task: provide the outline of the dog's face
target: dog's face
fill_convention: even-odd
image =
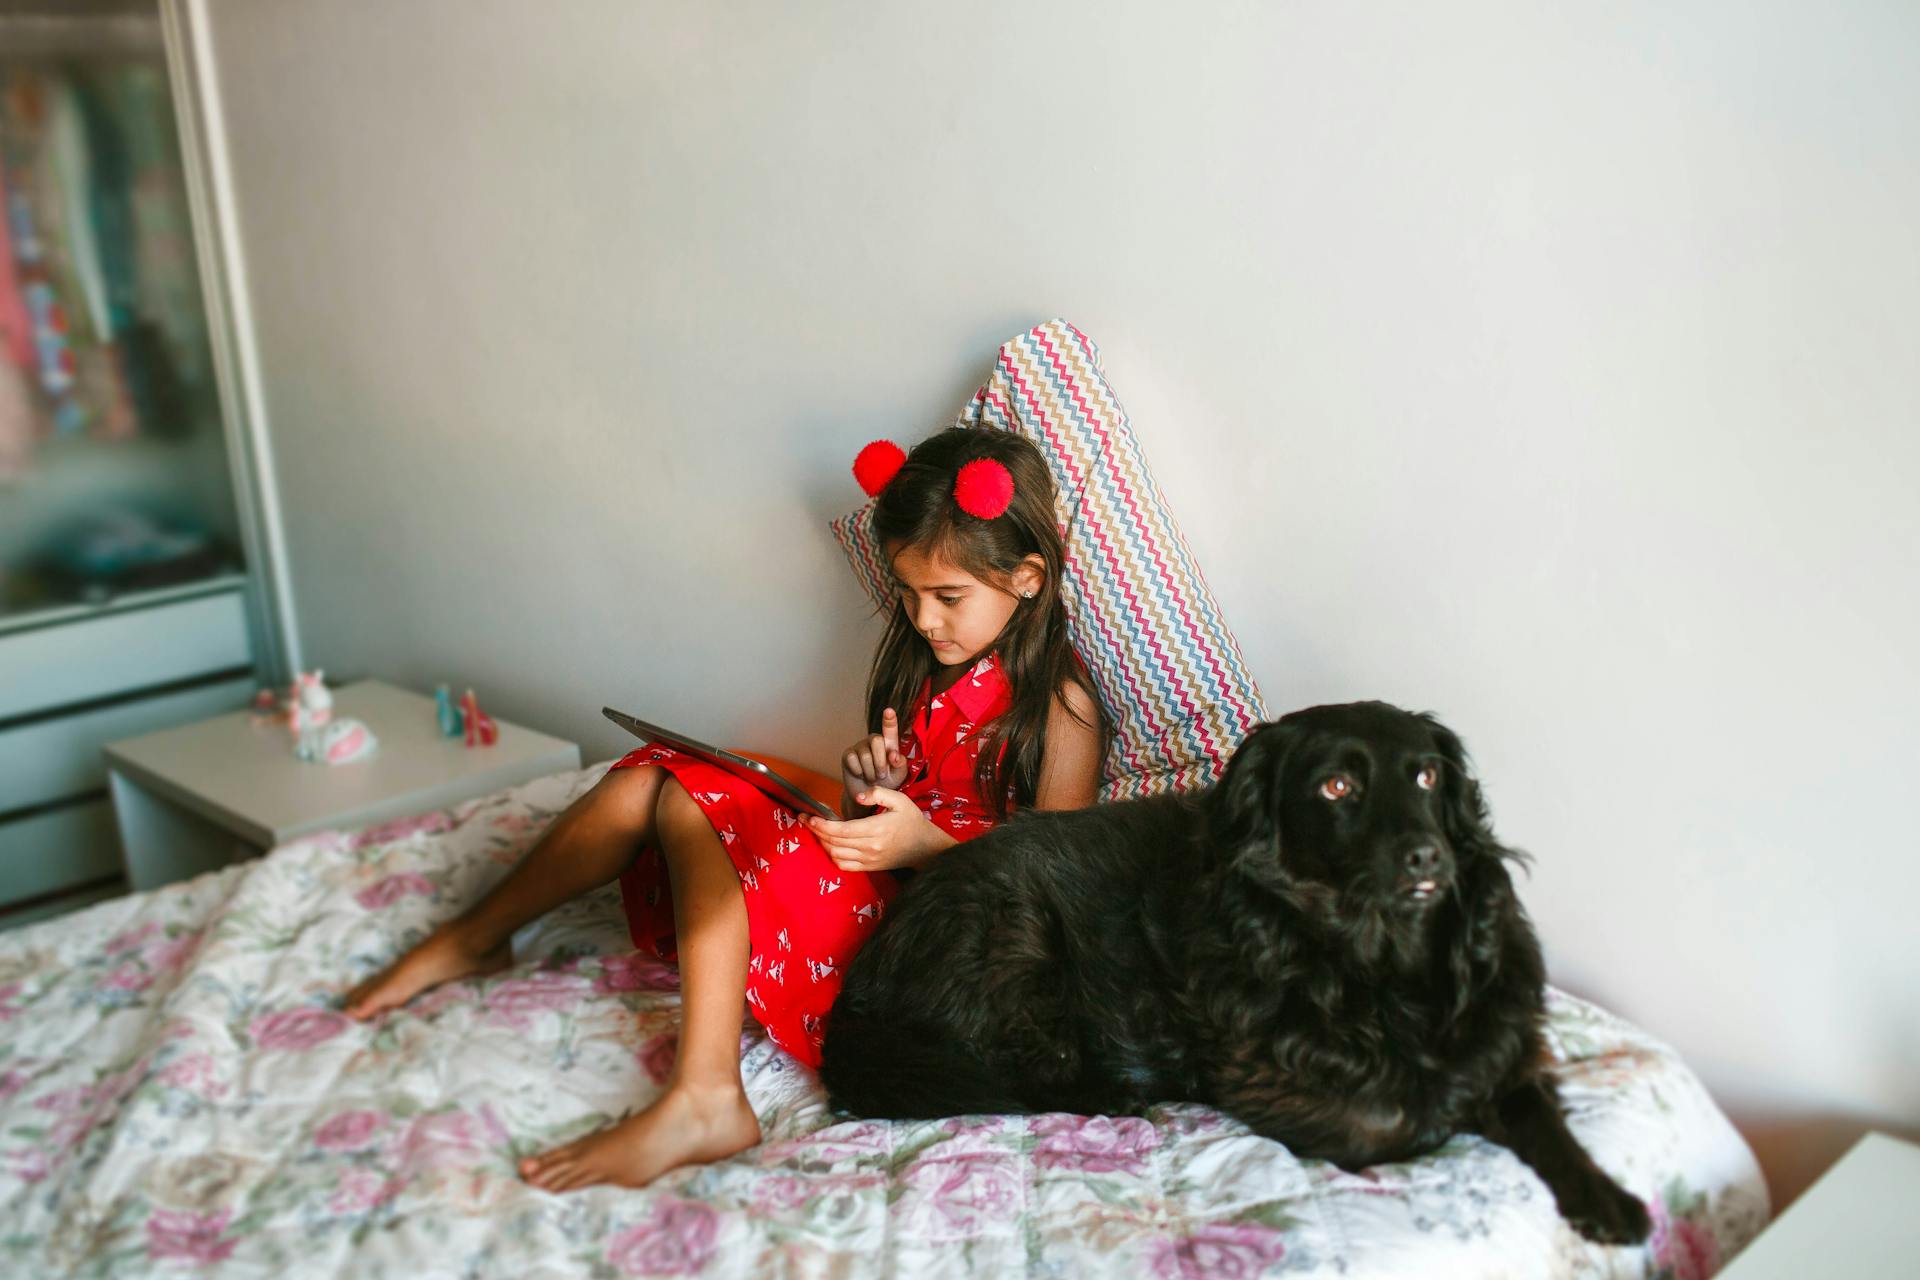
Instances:
[[[1313,707],[1260,727],[1240,746],[1220,787],[1221,818],[1254,863],[1247,868],[1304,888],[1317,885],[1335,893],[1347,909],[1420,916],[1445,897],[1454,883],[1462,851],[1456,836],[1477,800],[1458,739],[1436,721],[1378,702]]]

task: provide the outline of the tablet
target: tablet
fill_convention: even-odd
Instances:
[[[636,718],[608,707],[603,707],[603,715],[644,741],[663,745],[723,769],[749,782],[774,799],[796,810],[839,821],[841,815],[810,795],[796,784],[757,761],[727,750],[710,746],[666,728]]]

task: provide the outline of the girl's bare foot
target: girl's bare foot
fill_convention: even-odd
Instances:
[[[454,979],[499,971],[511,965],[511,943],[505,940],[489,950],[477,950],[452,927],[442,927],[379,974],[358,985],[346,997],[342,1009],[350,1017],[364,1022],[387,1010],[401,1006],[422,991]]]
[[[519,1163],[521,1175],[530,1185],[559,1193],[606,1182],[636,1188],[682,1165],[711,1163],[756,1145],[762,1139],[758,1121],[739,1086],[708,1091],[673,1085],[646,1110],[587,1137]]]

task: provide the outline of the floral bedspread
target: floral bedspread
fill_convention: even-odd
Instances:
[[[1352,1174],[1304,1160],[1206,1107],[1173,1104],[1136,1118],[984,1117],[944,1122],[859,1122],[833,1118],[813,1075],[748,1027],[742,1037],[744,1074],[767,1140],[735,1159],[671,1174],[646,1191],[599,1188],[558,1197],[522,1184],[514,1160],[597,1128],[651,1097],[670,1063],[678,1010],[672,971],[631,953],[613,890],[571,904],[522,932],[510,971],[441,989],[368,1027],[337,1012],[338,996],[502,875],[558,811],[600,776],[599,765],[371,831],[311,837],[227,870],[0,936],[0,1275],[494,1276],[1135,1275],[1175,1278],[1302,1274],[1446,1277],[1705,1277],[1765,1225],[1767,1197],[1751,1153],[1673,1051],[1597,1007],[1555,992],[1550,1028],[1576,1130],[1601,1162],[1653,1205],[1657,1232],[1647,1248],[1607,1249],[1586,1244],[1559,1219],[1545,1186],[1508,1151],[1460,1137],[1426,1159]]]

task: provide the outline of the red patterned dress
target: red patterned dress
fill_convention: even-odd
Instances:
[[[702,808],[735,865],[745,896],[751,947],[746,989],[746,1004],[776,1045],[817,1068],[827,1013],[840,988],[846,966],[874,929],[898,886],[893,874],[848,872],[837,867],[795,811],[722,769],[666,748],[648,744],[620,759],[612,768],[658,765],[669,771]],[[962,842],[986,831],[994,821],[974,782],[983,729],[1010,706],[1011,691],[995,657],[989,653],[940,694],[931,696],[931,681],[923,685],[901,735],[909,776],[902,790],[932,823]],[[666,960],[676,959],[672,903],[667,865],[657,849],[647,847],[619,879],[633,944]]]

